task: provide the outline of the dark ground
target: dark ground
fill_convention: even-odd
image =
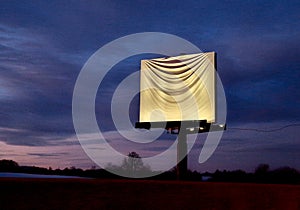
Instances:
[[[0,209],[96,209],[239,209],[261,209],[300,210],[300,185],[294,185],[250,184],[238,183],[214,183],[192,182],[168,181],[128,180],[107,180],[85,179],[42,179],[0,178]]]

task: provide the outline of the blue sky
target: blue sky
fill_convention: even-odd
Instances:
[[[91,1],[87,3],[83,1],[1,1],[0,6],[0,139],[1,149],[0,158],[14,159],[21,164],[58,167],[68,167],[72,166],[88,168],[94,164],[83,152],[77,141],[72,121],[72,94],[76,79],[83,65],[94,52],[105,44],[117,38],[134,33],[151,31],[169,33],[179,36],[191,42],[204,51],[217,51],[218,71],[223,83],[227,99],[228,129],[224,134],[220,144],[213,156],[205,164],[198,164],[199,149],[203,143],[203,136],[200,135],[194,148],[190,154],[190,167],[197,170],[234,169],[239,168],[250,171],[260,163],[269,163],[273,168],[286,165],[300,169],[299,154],[300,145],[299,136],[299,127],[295,126],[275,132],[262,132],[231,130],[232,127],[268,129],[300,123],[300,96],[299,92],[300,60],[300,1],[122,1]],[[99,123],[110,138],[115,139],[115,129],[108,114],[112,94],[120,81],[132,72],[138,71],[140,55],[117,64],[106,77],[96,101],[98,105],[96,111]],[[161,141],[156,148],[140,149],[141,155],[150,155],[149,151],[156,151],[165,146]],[[134,102],[131,118],[137,119],[138,108]],[[126,154],[133,149],[120,143],[121,150]],[[165,143],[174,137],[166,137]]]

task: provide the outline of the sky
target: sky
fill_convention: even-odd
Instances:
[[[267,163],[273,168],[289,166],[300,170],[300,142],[299,138],[300,120],[300,95],[299,91],[300,63],[300,1],[161,1],[145,1],[141,0],[127,1],[116,0],[106,1],[19,1],[0,1],[0,159],[13,159],[21,165],[34,165],[43,167],[62,168],[74,166],[84,168],[90,168],[96,164],[84,153],[77,139],[72,120],[72,96],[75,83],[80,71],[89,58],[102,46],[116,39],[130,34],[142,32],[161,32],[176,35],[191,42],[203,51],[217,51],[217,70],[223,84],[227,102],[227,128],[218,147],[209,160],[202,164],[198,163],[199,152],[204,142],[205,134],[198,135],[196,142],[189,155],[189,168],[197,171],[233,170],[238,169],[253,171],[258,164]],[[174,136],[164,135],[161,140],[147,146],[131,147],[118,133],[110,117],[111,98],[118,84],[127,76],[139,69],[139,59],[156,57],[154,55],[146,54],[128,58],[114,66],[100,85],[96,100],[96,112],[98,124],[104,134],[117,149],[125,154],[135,150],[142,156],[150,156],[163,150],[174,141]],[[138,100],[136,96],[131,105],[130,116],[133,122],[138,119]],[[283,129],[270,131],[277,128]]]

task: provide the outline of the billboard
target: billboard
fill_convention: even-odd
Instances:
[[[215,96],[216,98],[215,75],[215,52],[208,52],[204,53],[201,53],[153,59],[149,60],[141,60],[140,83],[140,109],[139,122],[158,122],[181,121],[204,120],[211,123],[215,122],[216,113]]]

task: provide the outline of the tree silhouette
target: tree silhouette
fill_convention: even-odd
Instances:
[[[13,172],[17,171],[19,168],[19,167],[18,163],[12,160],[8,160],[5,159],[1,160],[0,161],[0,171]]]
[[[269,174],[270,176],[269,170],[270,168],[268,164],[260,164],[256,167],[255,171],[254,176],[255,174],[255,181],[261,183],[265,183],[270,181],[270,177]]]
[[[269,170],[270,168],[268,164],[260,164],[256,167],[255,172],[255,174],[258,175],[262,175],[266,174]]]
[[[121,166],[122,170],[123,170],[129,174],[127,175],[133,176],[133,177],[139,173],[144,173],[149,171],[149,172],[151,171],[149,166],[145,166],[140,156],[140,155],[135,152],[131,152],[127,155],[128,157],[123,160],[123,162]]]
[[[136,171],[140,168],[143,167],[143,163],[140,156],[135,152],[131,152],[127,155],[128,157],[123,160],[122,167],[125,170],[134,172]]]

